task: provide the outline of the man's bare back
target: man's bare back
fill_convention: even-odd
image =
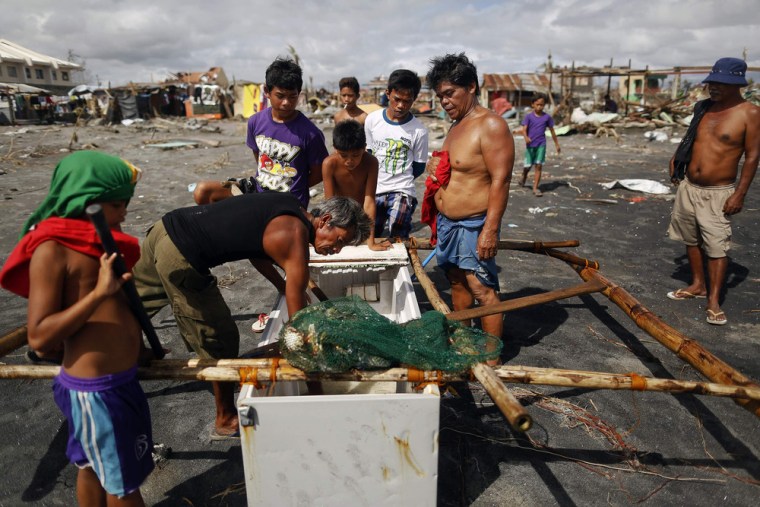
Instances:
[[[700,186],[720,186],[734,183],[738,173],[739,162],[745,151],[751,151],[747,144],[749,134],[756,144],[758,139],[756,135],[760,121],[760,108],[748,102],[742,102],[727,107],[715,103],[705,114],[698,127],[696,139],[692,152],[692,157],[688,170],[689,181]]]
[[[455,220],[485,214],[488,210],[490,191],[495,176],[502,179],[511,174],[514,155],[514,144],[505,121],[492,112],[478,105],[472,112],[452,126],[444,142],[442,149],[449,152],[451,167],[451,179],[446,189],[442,188],[436,193],[436,204],[439,211],[449,218]]]

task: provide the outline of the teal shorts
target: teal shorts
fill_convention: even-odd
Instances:
[[[524,168],[529,168],[533,165],[542,165],[545,161],[546,149],[546,145],[545,144],[535,147],[527,147],[526,150],[525,157]]]

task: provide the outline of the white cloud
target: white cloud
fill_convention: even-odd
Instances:
[[[430,58],[444,53],[465,51],[477,64],[480,72],[532,71],[544,63],[550,50],[557,65],[606,65],[612,57],[615,64],[656,67],[708,65],[721,56],[740,56],[746,47],[750,66],[760,66],[760,50],[756,41],[760,20],[755,0],[672,0],[629,2],[620,0],[516,0],[506,1],[410,0],[366,1],[326,0],[318,3],[287,0],[264,2],[165,0],[74,0],[63,2],[48,0],[3,0],[4,17],[12,12],[13,22],[4,24],[2,37],[43,53],[66,59],[69,49],[86,60],[89,75],[114,84],[164,78],[167,71],[200,71],[218,64],[236,78],[260,81],[268,64],[277,56],[287,56],[287,45],[293,45],[301,58],[307,83],[310,76],[316,85],[334,83],[343,75],[354,75],[364,82],[401,66],[425,73]]]

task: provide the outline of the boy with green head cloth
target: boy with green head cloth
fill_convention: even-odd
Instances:
[[[144,505],[139,487],[153,469],[151,424],[147,400],[136,378],[138,356],[143,348],[141,328],[130,310],[120,286],[133,276],[128,272],[119,277],[112,271],[116,255],[105,255],[95,229],[83,213],[87,205],[97,203],[102,206],[106,220],[130,270],[139,256],[138,240],[121,232],[120,226],[141,171],[120,158],[93,151],[80,151],[65,157],[55,169],[47,196],[23,226],[20,240],[0,272],[0,286],[28,299],[28,339],[30,347],[43,355],[62,351],[62,368],[53,385],[54,399],[68,420],[69,434],[66,454],[71,462],[78,466],[77,497],[80,505]]]

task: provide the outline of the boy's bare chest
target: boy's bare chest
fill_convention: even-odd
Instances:
[[[336,176],[336,183],[338,194],[351,197],[359,202],[363,202],[364,192],[367,180],[367,172],[358,170],[358,168],[352,171],[345,169],[339,172]]]
[[[66,257],[64,289],[64,302],[67,307],[72,305],[85,296],[94,289],[97,283],[100,265],[99,260],[77,252],[68,251]]]

